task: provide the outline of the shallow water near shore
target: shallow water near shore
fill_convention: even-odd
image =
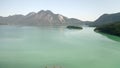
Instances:
[[[94,28],[86,27],[83,28],[83,30],[71,30],[67,29],[64,27],[30,27],[26,26],[22,27],[18,26],[0,26],[0,68],[120,68],[120,37],[110,35],[106,34],[102,34],[94,32]]]

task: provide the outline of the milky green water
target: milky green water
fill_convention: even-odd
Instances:
[[[104,34],[100,34],[93,31],[94,28],[85,27],[83,30],[71,30],[67,29],[64,27],[29,27],[11,26],[0,26],[0,68],[120,68],[120,37]]]

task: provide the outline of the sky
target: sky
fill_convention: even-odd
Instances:
[[[105,13],[111,14],[112,13],[116,13],[120,12],[120,0],[0,0],[0,16],[6,16],[18,14],[21,14],[25,15],[29,13],[30,12],[37,12],[41,10],[51,10],[53,12],[57,14],[61,14],[69,18],[75,18],[85,21],[93,21],[95,20],[100,16]]]

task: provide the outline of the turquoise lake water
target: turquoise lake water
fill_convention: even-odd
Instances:
[[[25,27],[17,26],[0,26],[0,68],[120,68],[120,37],[118,37],[106,34],[102,34],[94,32],[94,28],[84,27],[83,30],[71,30],[67,29],[64,27],[31,27],[23,26]]]

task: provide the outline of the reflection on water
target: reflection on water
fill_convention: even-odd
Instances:
[[[108,38],[109,39],[113,40],[114,41],[120,42],[120,37],[108,34],[100,32],[96,32]]]

